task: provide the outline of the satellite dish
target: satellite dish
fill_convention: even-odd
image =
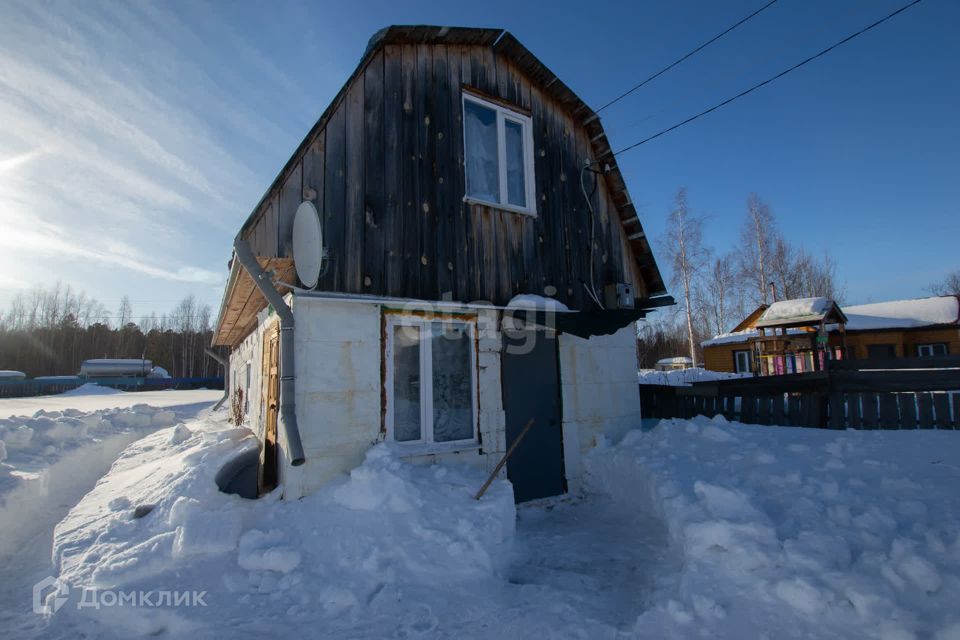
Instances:
[[[318,283],[323,255],[322,229],[318,212],[312,202],[304,201],[298,207],[296,211],[293,224],[292,239],[294,265],[298,276],[305,287],[313,289]]]

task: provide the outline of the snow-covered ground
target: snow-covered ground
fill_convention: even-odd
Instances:
[[[203,389],[178,391],[172,390],[133,392],[126,392],[106,387],[98,387],[94,385],[86,385],[59,395],[19,398],[0,398],[0,417],[32,415],[38,411],[60,411],[71,409],[86,412],[110,408],[128,408],[138,404],[148,405],[152,407],[181,407],[187,405],[209,405],[223,396],[223,391]],[[92,391],[88,387],[96,387]]]
[[[53,572],[50,557],[54,526],[91,489],[128,445],[153,431],[193,417],[202,409],[211,405],[222,391],[137,393],[112,392],[105,394],[81,388],[69,396],[0,400],[0,415],[11,415],[0,420],[0,573],[0,626],[7,637],[32,634],[42,627],[42,619],[31,612],[31,587],[36,581]],[[145,405],[143,401],[160,394],[164,408]],[[47,409],[34,409],[40,403]]]
[[[629,432],[621,443],[602,443],[585,457],[586,487],[583,493],[514,507],[509,483],[497,480],[479,503],[472,498],[485,474],[467,465],[409,465],[387,444],[373,447],[362,466],[313,495],[293,503],[271,496],[254,502],[218,492],[213,478],[227,460],[257,445],[247,430],[230,427],[219,412],[161,429],[125,448],[107,474],[57,525],[53,549],[54,571],[71,589],[65,604],[49,619],[30,614],[28,593],[0,591],[6,637],[255,637],[297,634],[329,638],[519,638],[540,637],[601,638],[930,638],[944,640],[960,637],[960,497],[960,433],[937,431],[832,431],[726,423],[724,418],[662,421],[650,430]]]
[[[638,374],[638,384],[651,385],[689,386],[693,383],[747,377],[752,374],[740,374],[712,371],[699,367],[662,371],[651,369],[639,369]]]
[[[948,431],[841,431],[745,425],[700,417],[690,421],[666,420],[647,433],[630,432],[618,446],[595,450],[588,458],[594,485],[608,490],[616,501],[644,492],[654,512],[666,523],[673,547],[683,560],[681,570],[637,621],[636,632],[643,637],[804,638],[960,639],[960,496],[960,434]]]

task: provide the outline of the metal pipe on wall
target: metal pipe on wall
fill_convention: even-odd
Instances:
[[[280,402],[279,413],[286,437],[291,466],[299,466],[305,463],[305,457],[297,422],[295,408],[294,339],[294,316],[281,295],[274,286],[269,276],[260,265],[247,242],[238,236],[234,242],[235,254],[240,263],[252,278],[257,287],[278,314],[280,321]]]
[[[228,359],[224,358],[214,351],[209,347],[205,347],[204,350],[209,357],[223,366],[224,372],[224,394],[218,402],[214,405],[213,409],[216,410],[220,408],[228,399],[230,394],[230,371]]]

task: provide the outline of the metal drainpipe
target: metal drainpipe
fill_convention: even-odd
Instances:
[[[218,354],[209,347],[205,347],[204,350],[209,357],[224,367],[224,394],[218,402],[214,405],[213,410],[217,410],[226,402],[230,395],[230,372],[229,361]]]
[[[256,286],[276,311],[280,319],[280,404],[279,411],[289,450],[291,466],[299,466],[305,463],[305,457],[296,418],[295,405],[294,342],[294,316],[281,295],[273,285],[268,275],[261,267],[247,242],[238,236],[234,242],[234,249],[237,259],[252,278]]]

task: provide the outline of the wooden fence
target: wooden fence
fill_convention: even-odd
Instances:
[[[960,429],[960,356],[831,362],[826,371],[798,374],[701,382],[688,387],[640,385],[641,409],[645,418],[690,418],[696,415],[714,416],[718,414],[745,423],[841,429]]]

